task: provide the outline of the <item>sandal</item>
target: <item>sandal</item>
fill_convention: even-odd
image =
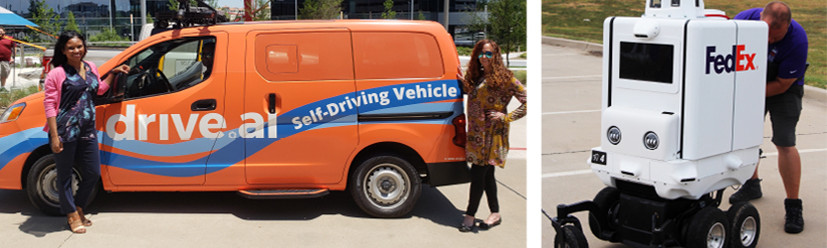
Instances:
[[[480,229],[485,230],[489,230],[489,229],[501,224],[502,222],[502,218],[501,216],[498,220],[490,224],[483,222],[479,224]]]
[[[84,214],[81,207],[77,207],[77,212],[80,217],[80,219],[83,225],[87,227],[92,226],[93,222],[92,224],[91,220],[87,219]]]
[[[68,223],[70,227],[70,229],[73,233],[80,234],[86,233],[86,229],[82,221],[78,215],[77,216],[77,212],[68,215]]]
[[[475,226],[476,219],[473,223],[472,221],[470,225],[466,225],[463,221],[458,229],[459,229],[460,232],[469,232],[473,231],[473,227]],[[470,217],[471,216],[463,215],[466,217]]]
[[[458,228],[460,232],[471,232],[472,230],[472,226],[474,225],[470,226],[466,226],[465,224],[460,224],[462,225]]]

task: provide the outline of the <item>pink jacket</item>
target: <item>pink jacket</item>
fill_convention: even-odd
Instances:
[[[44,95],[45,97],[43,102],[46,116],[47,119],[51,117],[56,117],[58,113],[62,87],[62,84],[66,78],[65,72],[62,66],[58,66],[51,70],[47,76],[44,83]],[[95,64],[90,61],[82,61],[88,64],[94,75],[98,76],[99,88],[97,94],[100,95],[104,94],[110,86],[100,79],[100,75]],[[49,131],[48,122],[43,130],[47,132]]]

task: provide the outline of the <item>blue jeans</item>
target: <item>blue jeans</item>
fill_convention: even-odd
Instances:
[[[76,141],[63,143],[63,151],[55,155],[56,164],[58,175],[59,196],[61,211],[64,214],[75,212],[77,207],[86,208],[89,202],[90,195],[96,186],[100,178],[100,157],[98,143],[96,139],[88,140],[79,139]],[[76,168],[82,179],[79,183],[77,193],[73,197],[72,186],[72,167]]]

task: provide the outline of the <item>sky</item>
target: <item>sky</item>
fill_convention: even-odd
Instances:
[[[218,0],[218,5],[221,7],[229,7],[242,8],[243,6],[243,0]]]

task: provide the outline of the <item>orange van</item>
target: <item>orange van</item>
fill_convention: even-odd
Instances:
[[[459,61],[452,38],[439,23],[418,21],[346,21],[259,22],[214,25],[170,30],[152,36],[128,48],[101,66],[100,71],[105,72],[117,65],[126,64],[133,69],[128,75],[107,75],[118,77],[105,96],[96,99],[96,121],[101,153],[101,178],[75,178],[79,180],[101,180],[105,191],[235,191],[248,198],[297,198],[322,196],[331,191],[349,191],[359,206],[370,215],[380,217],[401,217],[411,211],[419,197],[423,183],[435,186],[469,181],[464,151],[465,125],[462,94],[456,78]],[[59,210],[54,159],[47,143],[42,92],[15,102],[0,118],[0,189],[25,189],[31,202],[46,213],[58,214]]]

